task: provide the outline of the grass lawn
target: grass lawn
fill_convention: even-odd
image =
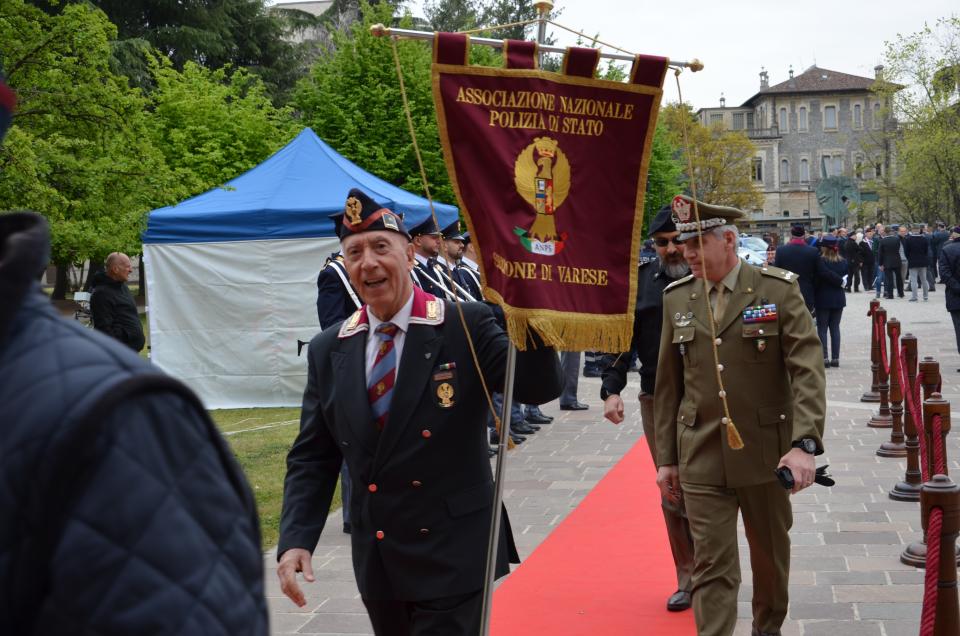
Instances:
[[[267,550],[277,544],[281,508],[286,455],[299,430],[300,408],[264,408],[260,409],[236,409],[211,411],[210,414],[234,452],[255,494],[261,525],[263,549]],[[339,484],[332,503],[333,509],[341,506]]]

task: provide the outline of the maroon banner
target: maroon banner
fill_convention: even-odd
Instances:
[[[564,75],[529,68],[472,67],[462,63],[433,64],[433,90],[446,164],[479,256],[485,297],[503,307],[512,341],[522,348],[528,327],[537,331],[549,344],[568,350],[624,351],[630,347],[647,168],[667,59],[638,56],[631,76],[645,83],[620,83],[590,78],[598,57],[592,50],[568,49]],[[454,52],[458,40],[466,47],[466,37],[439,33],[435,44],[444,48],[444,60],[465,58]],[[508,47],[514,55],[524,49],[511,42]]]

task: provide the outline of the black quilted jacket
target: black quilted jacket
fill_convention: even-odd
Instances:
[[[189,634],[206,635],[266,634],[268,630],[257,519],[250,490],[221,439],[193,394],[111,339],[59,318],[34,281],[46,261],[48,242],[45,221],[31,214],[0,214],[0,426],[0,634],[65,634],[104,635]]]

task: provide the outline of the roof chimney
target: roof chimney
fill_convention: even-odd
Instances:
[[[883,74],[884,66],[882,65],[878,65],[874,67],[875,74],[875,78],[878,80],[882,80],[883,78]]]
[[[726,101],[724,95],[722,91],[720,99],[720,106],[721,108],[725,108]]]
[[[794,71],[792,65],[792,63],[789,68],[789,78],[792,79],[793,79],[794,75]]]
[[[767,71],[762,67],[760,74],[760,88],[765,89],[769,87],[769,76]]]

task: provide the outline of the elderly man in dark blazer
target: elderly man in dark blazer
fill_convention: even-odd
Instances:
[[[479,376],[482,371],[489,390],[503,390],[508,340],[487,304],[462,303],[467,330],[453,314],[458,308],[413,286],[410,273],[415,261],[410,238],[400,219],[355,188],[350,193],[339,233],[350,281],[366,303],[339,326],[325,330],[310,343],[308,383],[304,396],[299,435],[288,455],[280,533],[278,574],[283,592],[300,607],[306,603],[296,573],[312,581],[311,555],[324,526],[342,459],[348,464],[354,491],[351,505],[353,565],[360,594],[377,635],[476,634],[480,629],[482,591],[494,489],[486,441],[487,403]],[[561,390],[556,352],[540,344],[517,354],[515,396],[523,402],[542,403],[555,399]],[[507,573],[509,526],[502,530],[497,573]],[[474,362],[466,335],[471,336],[479,365]]]

